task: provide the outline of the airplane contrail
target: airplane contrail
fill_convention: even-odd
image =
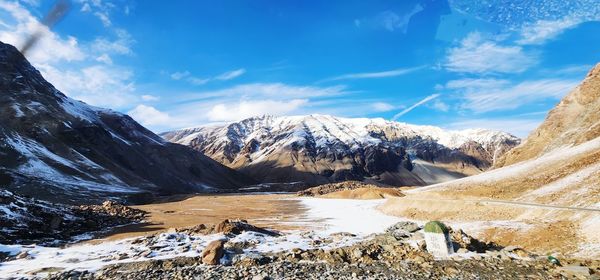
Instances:
[[[427,102],[440,96],[440,94],[433,94],[431,95],[426,97],[420,101],[402,111],[396,114],[392,117],[392,120],[395,121],[400,117],[405,114],[411,111],[417,107]]]

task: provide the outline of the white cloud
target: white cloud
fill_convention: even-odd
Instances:
[[[423,8],[420,4],[416,4],[411,11],[405,14],[401,15],[401,16],[392,11],[385,11],[376,16],[376,22],[380,25],[385,29],[391,32],[396,30],[400,30],[401,32],[406,33],[409,21],[412,16],[417,13],[423,10]]]
[[[325,97],[339,96],[348,93],[345,91],[346,87],[341,85],[325,87],[307,86],[298,86],[279,83],[254,83],[250,84],[244,84],[219,90],[196,93],[189,96],[184,99],[191,100],[198,99],[221,98],[241,98],[278,99],[302,98]]]
[[[418,66],[420,67],[405,68],[401,68],[387,71],[375,72],[355,73],[342,75],[326,79],[324,81],[346,80],[347,79],[362,79],[381,78],[394,77],[403,75],[411,73],[424,68],[424,66]]]
[[[436,98],[440,96],[440,94],[433,94],[429,96],[428,96],[411,106],[396,114],[392,117],[392,120],[396,120],[400,117],[425,103]]]
[[[102,62],[108,64],[108,65],[112,65],[114,63],[108,54],[102,54],[96,58],[96,61]]]
[[[289,101],[273,100],[249,101],[242,101],[238,103],[228,104],[218,104],[212,107],[211,110],[206,114],[209,121],[235,121],[250,117],[264,114],[275,115],[281,115],[288,114],[297,110],[309,101],[306,99],[294,99]]]
[[[135,91],[135,85],[131,82],[132,74],[129,70],[122,70],[101,65],[97,65],[70,70],[60,70],[50,65],[39,65],[37,66],[46,79],[50,81],[55,87],[74,99],[81,100],[92,105],[111,108],[122,108],[126,107],[136,100]]]
[[[84,3],[80,10],[82,12],[91,12],[91,7],[88,3]]]
[[[168,124],[171,120],[170,116],[166,113],[162,112],[151,106],[141,105],[141,104],[136,107],[128,112],[131,117],[140,123],[145,126],[162,126]]]
[[[158,96],[150,95],[142,95],[141,98],[143,101],[158,101],[160,98]]]
[[[105,27],[109,27],[113,24],[112,23],[107,13],[103,12],[95,12],[94,15],[99,19]]]
[[[77,0],[82,5],[79,12],[87,13],[91,13],[100,20],[104,27],[112,27],[112,22],[110,16],[111,12],[116,8],[116,5],[111,2],[104,1],[100,0]]]
[[[116,109],[127,107],[133,102],[139,98],[135,96],[135,86],[132,81],[133,73],[127,69],[111,65],[112,60],[109,54],[127,53],[121,49],[117,51],[113,48],[99,49],[95,43],[80,43],[73,37],[64,38],[53,32],[43,25],[23,7],[16,2],[0,2],[0,11],[4,10],[10,18],[6,19],[13,25],[0,25],[0,41],[19,46],[33,33],[39,32],[43,35],[39,40],[38,44],[32,47],[26,55],[28,59],[42,74],[50,83],[70,97],[81,100],[96,106],[101,106]],[[121,39],[128,38],[126,32],[117,31]],[[100,50],[107,50],[101,53]]]
[[[243,68],[235,70],[227,72],[226,72],[215,77],[214,79],[219,80],[230,80],[238,77],[244,74],[247,71]]]
[[[499,45],[496,41],[484,39],[479,32],[473,32],[461,41],[459,46],[449,50],[445,66],[447,70],[454,72],[479,73],[521,73],[537,63],[537,57],[532,54],[526,54],[521,46],[505,46]]]
[[[134,52],[131,49],[131,47],[135,42],[127,31],[122,29],[116,29],[115,31],[117,39],[112,41],[106,38],[96,38],[91,45],[91,49],[95,52],[104,53],[124,55],[130,55]]]
[[[184,80],[194,85],[202,85],[214,80],[220,80],[224,81],[233,79],[242,75],[247,71],[242,68],[235,70],[226,72],[211,78],[203,78],[195,77],[188,71],[180,71],[172,73],[170,76],[173,80]]]
[[[371,106],[376,112],[385,112],[390,111],[396,108],[396,107],[388,103],[382,102],[374,102],[376,103],[372,103]]]
[[[169,123],[152,125],[148,126],[155,131],[163,131],[186,127],[190,127],[217,121],[228,121],[241,119],[264,114],[279,115],[318,113],[332,113],[339,109],[347,110],[351,105],[340,106],[340,100],[329,98],[346,94],[344,86],[321,87],[309,86],[301,86],[278,83],[267,84],[258,83],[254,84],[245,84],[219,90],[194,93],[172,101],[174,103],[161,102],[162,107],[156,108],[169,115]],[[351,113],[361,112],[357,108],[364,109],[365,102],[350,98],[354,106]],[[328,104],[322,104],[323,99],[332,102]]]
[[[187,80],[194,85],[202,85],[207,83],[211,80],[210,79],[206,79],[194,77],[189,77]]]
[[[544,118],[524,118],[520,117],[518,118],[505,118],[499,119],[495,118],[489,119],[473,119],[456,121],[449,124],[443,124],[444,127],[448,129],[461,130],[466,129],[479,128],[502,131],[510,133],[518,137],[523,138],[540,125]]]
[[[174,80],[180,80],[184,78],[189,76],[191,73],[188,71],[185,71],[181,72],[175,72],[170,75],[170,77]]]
[[[24,8],[16,2],[0,2],[0,10],[4,10],[9,13],[12,18],[16,23],[13,25],[0,25],[0,41],[11,44],[19,48],[23,45],[29,36],[36,33],[40,33],[40,38],[35,46],[28,51],[27,56],[32,63],[45,63],[61,61],[80,61],[85,59],[86,55],[81,49],[77,40],[73,37],[61,38],[42,24]]]
[[[32,6],[37,7],[40,5],[40,1],[38,0],[20,0],[20,2],[21,2],[28,5]]]
[[[581,19],[573,17],[566,17],[559,20],[539,20],[533,23],[523,26],[520,32],[521,39],[518,40],[517,43],[525,45],[530,44],[542,44],[556,37],[565,31],[576,26],[582,22]]]
[[[559,99],[575,87],[579,82],[575,80],[549,79],[534,80],[526,81],[514,84],[506,80],[482,79],[467,79],[451,81],[446,85],[446,88],[453,90],[460,95],[462,99],[461,108],[465,109],[478,113],[515,109],[530,103],[550,99]]]
[[[444,112],[448,112],[450,108],[450,106],[444,102],[438,99],[435,99],[433,103],[429,105],[432,108],[436,110]]]

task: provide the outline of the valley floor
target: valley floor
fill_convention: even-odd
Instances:
[[[374,279],[415,279],[433,277],[454,277],[458,279],[488,278],[507,279],[517,275],[528,275],[532,278],[546,278],[561,273],[554,270],[543,255],[539,257],[527,256],[523,257],[511,252],[498,251],[478,253],[463,250],[453,256],[452,260],[436,261],[413,255],[405,259],[394,259],[398,264],[392,267],[389,262],[369,261],[354,263],[335,262],[328,264],[323,263],[315,256],[324,251],[363,245],[367,239],[387,240],[388,236],[381,237],[388,227],[410,218],[387,215],[378,210],[386,203],[385,199],[371,200],[308,198],[285,194],[254,194],[250,195],[201,195],[135,207],[150,213],[146,223],[118,228],[99,238],[60,248],[54,248],[31,245],[0,245],[0,251],[9,251],[15,254],[26,251],[27,256],[0,264],[0,278],[23,277],[47,277],[58,279],[73,276],[87,278],[127,278],[131,279],[158,278],[173,278],[186,279],[195,275],[198,279],[247,278],[263,275],[276,279],[283,278],[295,279],[352,278],[356,275]],[[228,248],[241,254],[235,258],[253,258],[258,255],[271,255],[279,261],[253,267],[225,266],[212,267],[200,264],[198,258],[209,242],[226,237],[222,234],[199,235],[173,230],[203,224],[217,223],[225,219],[245,219],[251,224],[283,232],[282,236],[269,236],[252,232],[246,232],[229,238],[228,244],[245,244],[242,249]],[[462,223],[454,222],[448,223],[456,229],[463,229],[467,234],[484,237],[487,229],[513,229],[521,226],[524,231],[528,230],[527,225],[505,221],[483,220],[478,222]],[[422,243],[413,235],[403,241],[408,248],[401,252],[420,252]],[[380,260],[390,245],[381,244],[384,248],[375,259]],[[221,262],[235,263],[237,259],[229,259],[226,255]],[[372,244],[366,247],[364,255],[372,249]],[[421,226],[425,221],[417,220]]]

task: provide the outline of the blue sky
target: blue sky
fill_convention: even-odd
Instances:
[[[417,124],[430,124],[452,129],[485,128],[505,130],[523,138],[543,120],[546,113],[600,61],[600,4],[599,0],[564,1],[524,1],[519,5],[497,4],[503,1],[290,1],[144,1],[122,0],[73,0],[68,16],[51,30],[44,29],[45,36],[27,56],[46,78],[67,95],[94,105],[127,113],[156,132],[214,122],[232,121],[263,114],[286,115],[318,113],[349,117],[377,117]],[[39,21],[54,3],[42,0],[0,1],[0,40],[19,46],[27,36],[39,28]]]

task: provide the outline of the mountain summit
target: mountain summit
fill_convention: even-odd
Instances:
[[[106,109],[96,108],[69,98],[53,87],[14,47],[0,42],[0,186],[18,193],[52,201],[79,203],[104,200],[108,197],[130,197],[142,193],[167,194],[197,192],[236,188],[252,182],[244,176],[187,147],[169,143],[140,125],[128,116]]]
[[[262,116],[226,124],[185,129],[161,134],[167,141],[187,145],[226,165],[243,172],[262,182],[291,182],[304,181],[310,185],[345,180],[368,180],[390,185],[423,185],[442,182],[478,173],[487,169],[505,152],[519,143],[519,138],[503,132],[478,129],[451,131],[432,126],[420,126],[378,119],[356,118],[342,118],[324,115],[282,117]]]

